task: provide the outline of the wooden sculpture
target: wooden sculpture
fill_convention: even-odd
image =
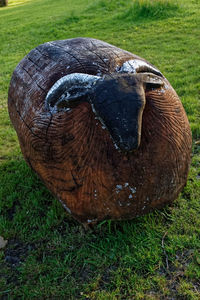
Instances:
[[[9,90],[8,105],[10,117],[18,136],[22,152],[28,164],[39,176],[51,192],[60,200],[67,212],[83,224],[94,224],[98,221],[105,219],[129,219],[146,213],[155,208],[160,208],[175,199],[186,184],[190,161],[191,143],[191,133],[187,117],[178,96],[170,84],[160,71],[144,59],[102,41],[88,38],[77,38],[66,40],[49,42],[35,48],[19,63],[13,74]]]

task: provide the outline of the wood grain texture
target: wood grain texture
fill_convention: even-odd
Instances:
[[[28,164],[39,176],[44,182],[49,190],[60,200],[67,211],[83,224],[94,224],[98,221],[105,219],[130,219],[148,212],[154,208],[160,208],[176,199],[186,183],[190,162],[191,142],[191,132],[185,111],[176,93],[167,80],[163,77],[165,84],[163,88],[145,90],[146,102],[142,118],[142,126],[141,143],[138,149],[126,154],[117,150],[107,130],[102,128],[102,125],[93,112],[90,103],[85,102],[80,104],[69,111],[60,111],[53,115],[43,103],[49,90],[56,81],[63,76],[77,72],[101,76],[116,73],[126,61],[137,59],[145,60],[133,54],[98,40],[83,38],[74,39],[45,43],[32,50],[19,64],[14,71],[9,88],[8,105],[10,117],[18,136],[22,152]]]

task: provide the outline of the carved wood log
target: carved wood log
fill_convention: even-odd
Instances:
[[[94,224],[98,221],[108,218],[113,219],[130,219],[148,212],[154,208],[160,208],[176,199],[186,183],[190,163],[191,141],[191,133],[186,114],[176,93],[170,84],[160,71],[145,60],[133,54],[98,40],[86,38],[77,38],[68,40],[49,42],[39,46],[30,52],[19,64],[14,71],[9,89],[8,106],[11,120],[18,135],[22,152],[28,164],[40,177],[44,182],[49,190],[60,200],[67,212],[72,214],[78,221],[84,224]]]

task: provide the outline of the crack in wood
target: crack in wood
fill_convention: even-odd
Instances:
[[[43,92],[46,94],[46,91],[37,83],[26,69],[22,66],[21,68],[27,73],[34,82],[42,91]]]
[[[17,112],[20,118],[29,130],[32,134],[33,135],[38,138],[42,140],[43,140],[43,138],[34,133],[27,123],[25,121],[18,110],[16,109]]]
[[[79,184],[76,179],[76,178],[73,173],[73,170],[71,170],[71,174],[74,182],[77,188],[79,188],[83,185],[81,184]]]
[[[86,74],[87,74],[87,71],[84,66],[76,56],[71,53],[67,51],[62,47],[58,45],[56,45],[52,42],[48,42],[55,47],[61,48],[63,51],[75,59],[79,64]]]
[[[50,119],[46,129],[45,137],[47,143],[48,141],[48,131],[52,123],[53,117],[52,113],[50,111]]]

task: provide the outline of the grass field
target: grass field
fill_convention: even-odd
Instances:
[[[10,6],[0,9],[0,179],[0,236],[9,241],[6,247],[0,250],[0,299],[152,299],[189,299],[196,300],[200,299],[200,78],[200,7],[199,0],[166,1],[162,0],[93,0],[8,0]],[[77,36],[98,38],[132,52],[147,59],[161,70],[171,83],[181,98],[190,122],[193,136],[192,163],[187,185],[182,193],[172,206],[131,221],[117,222],[106,221],[98,225],[94,231],[85,232],[82,227],[64,213],[63,209],[24,162],[14,130],[11,125],[7,110],[7,92],[12,72],[19,61],[33,48],[42,43],[52,40],[71,38]]]

